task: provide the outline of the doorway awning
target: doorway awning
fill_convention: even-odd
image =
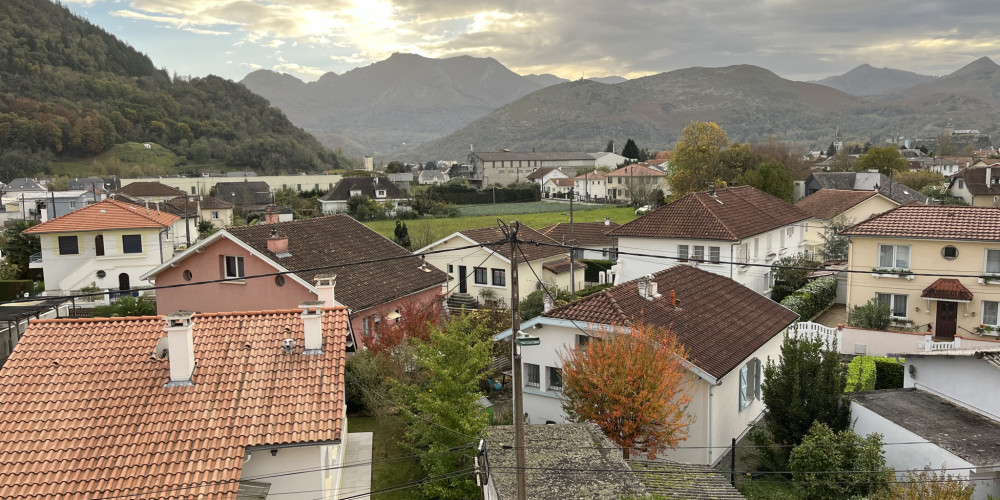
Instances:
[[[963,285],[958,279],[946,278],[940,278],[923,290],[921,297],[930,300],[948,301],[957,302],[970,302],[973,297],[972,292]]]

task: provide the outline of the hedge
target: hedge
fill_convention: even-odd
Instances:
[[[24,293],[29,293],[34,291],[33,280],[0,280],[0,300],[4,301],[11,300],[22,297]]]
[[[498,186],[489,186],[481,190],[472,188],[455,183],[431,186],[427,190],[428,195],[436,201],[461,205],[540,201],[541,193],[539,185],[534,183],[528,183],[514,184],[502,187]]]
[[[868,356],[859,356],[854,358],[848,366],[847,375],[847,379],[845,387],[845,392],[857,392],[874,390],[876,386],[876,364],[873,358]]]
[[[876,371],[876,376],[875,389],[894,389],[903,388],[904,382],[904,365],[900,363],[894,358],[886,358],[878,357],[873,359]]]
[[[837,278],[832,275],[811,280],[804,286],[782,300],[780,304],[799,314],[801,320],[806,321],[814,318],[828,308],[836,300],[837,284]]]

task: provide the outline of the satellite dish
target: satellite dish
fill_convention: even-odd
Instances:
[[[168,338],[164,335],[157,343],[152,354],[152,358],[159,360],[165,359],[168,355],[169,351],[168,346]]]

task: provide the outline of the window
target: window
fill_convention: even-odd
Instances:
[[[590,337],[586,335],[582,335],[578,334],[576,337],[576,343],[578,347],[582,350],[586,350],[586,348],[590,341]]]
[[[525,386],[530,387],[540,387],[540,366],[536,364],[524,363],[525,371]]]
[[[447,267],[448,273],[451,274],[454,272],[452,264],[448,264]]]
[[[129,254],[142,253],[142,239],[141,235],[122,235],[122,243],[123,253]]]
[[[78,241],[77,236],[58,236],[59,254],[62,255],[74,255],[79,254]]]
[[[69,208],[73,209],[77,208],[77,204],[76,201],[69,201]]]
[[[678,257],[680,261],[687,261],[689,257],[689,249],[688,245],[678,245]]]
[[[964,180],[962,179],[958,179],[957,183],[957,187],[960,189],[964,189],[965,185],[964,184]]]
[[[220,216],[220,212],[218,211],[211,211],[210,214],[211,219],[214,220],[219,220]]]
[[[492,274],[492,284],[495,286],[506,286],[505,269],[491,268]]]
[[[741,411],[748,406],[755,399],[761,399],[761,394],[760,390],[761,382],[761,363],[758,358],[754,358],[741,368],[740,373],[739,407]]]
[[[793,226],[788,226],[786,229],[786,235],[787,237],[791,237],[794,235],[794,231],[795,227]]]
[[[899,245],[883,245],[879,244],[879,267],[889,269],[909,269],[910,265],[910,247]]]
[[[907,302],[908,296],[904,294],[898,294],[876,293],[876,297],[878,301],[889,306],[892,317],[899,318],[907,318]]]
[[[96,235],[95,238],[95,252],[97,256],[105,256],[104,241],[103,235]]]
[[[693,260],[698,261],[703,261],[705,257],[705,247],[700,245],[695,245],[697,246],[693,246]]]
[[[240,256],[224,256],[224,278],[241,278],[245,276],[244,271],[244,258]]]
[[[487,269],[482,267],[474,267],[474,283],[477,284],[483,284],[483,285],[487,284]]]
[[[548,389],[554,391],[562,391],[562,381],[561,368],[549,367],[547,368],[548,374]]]
[[[986,251],[985,272],[988,274],[1000,273],[1000,250],[988,249]]]
[[[756,259],[759,257],[759,237],[755,237],[754,239],[753,248],[753,258]]]
[[[386,196],[386,190],[376,190],[376,197],[379,198],[385,198]]]
[[[716,246],[709,246],[709,260],[713,263],[721,263],[721,256],[720,247]]]
[[[362,329],[363,335],[367,336],[370,335],[371,331],[371,322],[370,317],[363,317],[362,320]]]
[[[958,255],[958,249],[954,246],[948,245],[942,248],[942,257],[948,260],[955,260]]]
[[[985,325],[990,325],[994,326],[998,324],[998,310],[1000,310],[1000,302],[994,301],[989,301],[983,300],[982,323]]]
[[[286,281],[285,276],[280,274],[274,277],[274,279],[276,286],[281,287],[285,285]]]

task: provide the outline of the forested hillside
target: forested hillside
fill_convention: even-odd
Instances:
[[[312,136],[292,125],[281,112],[243,86],[217,77],[171,79],[166,70],[157,69],[149,58],[88,21],[76,17],[64,8],[45,0],[4,0],[0,15],[0,181],[45,170],[52,159],[93,157],[116,144],[130,141],[154,142],[194,161],[222,160],[228,167],[249,168],[264,174],[285,171],[316,171],[338,167],[339,156],[320,145]]]

